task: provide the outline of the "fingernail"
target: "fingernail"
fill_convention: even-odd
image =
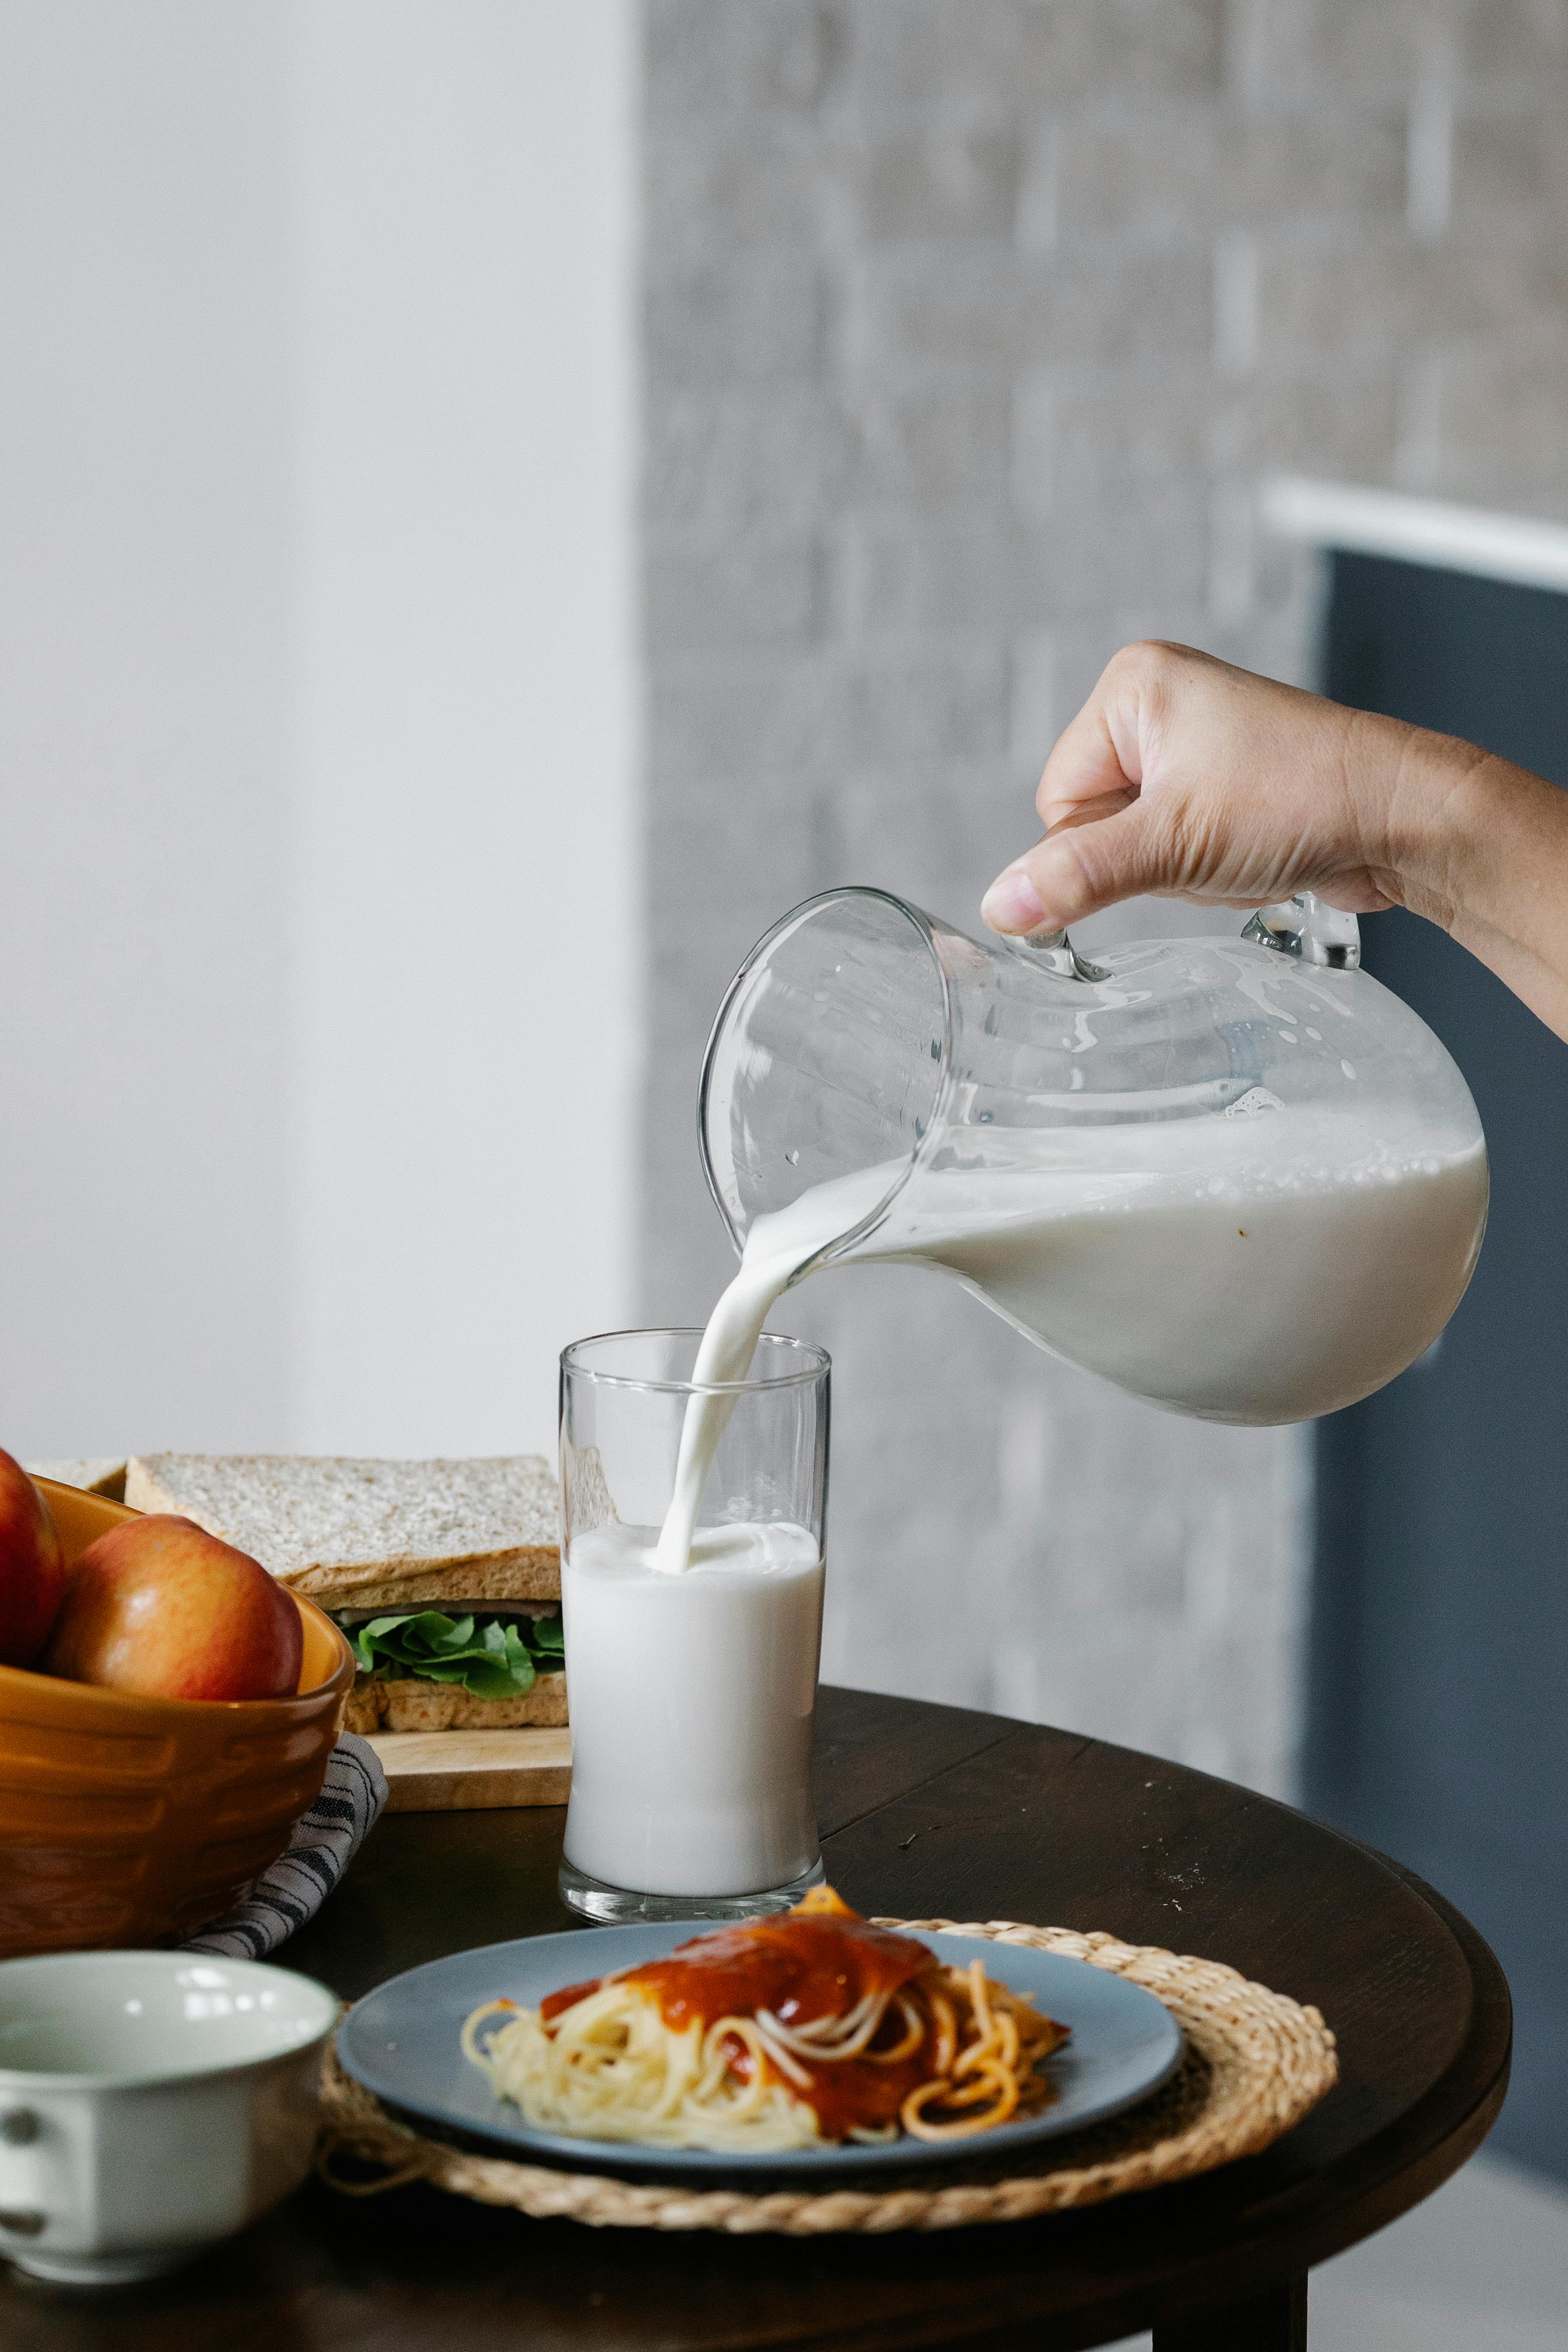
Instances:
[[[982,918],[988,927],[1002,933],[1030,932],[1045,921],[1045,910],[1025,869],[1015,866],[1005,871],[991,886],[982,903]]]

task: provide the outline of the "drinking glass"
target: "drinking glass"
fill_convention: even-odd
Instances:
[[[569,1906],[598,1921],[750,1917],[788,1907],[822,1876],[810,1771],[821,1636],[831,1367],[825,1351],[794,1339],[764,1333],[746,1380],[698,1385],[692,1379],[702,1332],[656,1328],[580,1339],[561,1354],[562,1594],[574,1770],[559,1888]],[[672,1574],[651,1564],[674,1489],[683,1427],[695,1404],[724,1421],[703,1491],[690,1568]]]

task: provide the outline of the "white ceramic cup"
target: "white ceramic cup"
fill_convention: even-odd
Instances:
[[[79,2284],[120,2284],[173,2268],[269,2210],[305,2179],[313,2153],[320,2053],[340,2013],[338,1997],[309,1979],[272,1966],[177,1952],[99,1951],[46,1956],[0,1962],[0,2254],[46,2279]]]

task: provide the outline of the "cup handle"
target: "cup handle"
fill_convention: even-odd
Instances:
[[[21,2147],[32,2144],[40,2137],[41,2126],[37,2115],[30,2109],[18,2107],[0,2112],[0,2141],[8,2146]],[[31,2237],[40,2234],[47,2225],[47,2215],[32,2210],[0,2209],[0,2234]]]

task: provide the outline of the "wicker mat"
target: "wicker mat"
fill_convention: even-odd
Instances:
[[[1124,1943],[1111,1936],[997,1922],[980,1925],[926,1919],[877,1923],[927,1931],[945,1929],[1077,1958],[1142,1985],[1162,2000],[1184,2030],[1184,2059],[1163,2090],[1127,2114],[1046,2145],[1033,2170],[958,2160],[913,2185],[885,2190],[845,2186],[817,2193],[790,2189],[760,2192],[626,2182],[612,2174],[574,2172],[476,2155],[418,2135],[396,2120],[329,2054],[323,2079],[324,2129],[319,2162],[324,2179],[348,2195],[371,2195],[419,2180],[482,2203],[513,2208],[535,2218],[566,2217],[594,2226],[800,2235],[939,2230],[1025,2219],[1176,2181],[1264,2149],[1306,2115],[1336,2081],[1335,2041],[1318,2011],[1250,1982],[1224,1964]],[[373,2169],[371,2178],[344,2176],[342,2159]]]

